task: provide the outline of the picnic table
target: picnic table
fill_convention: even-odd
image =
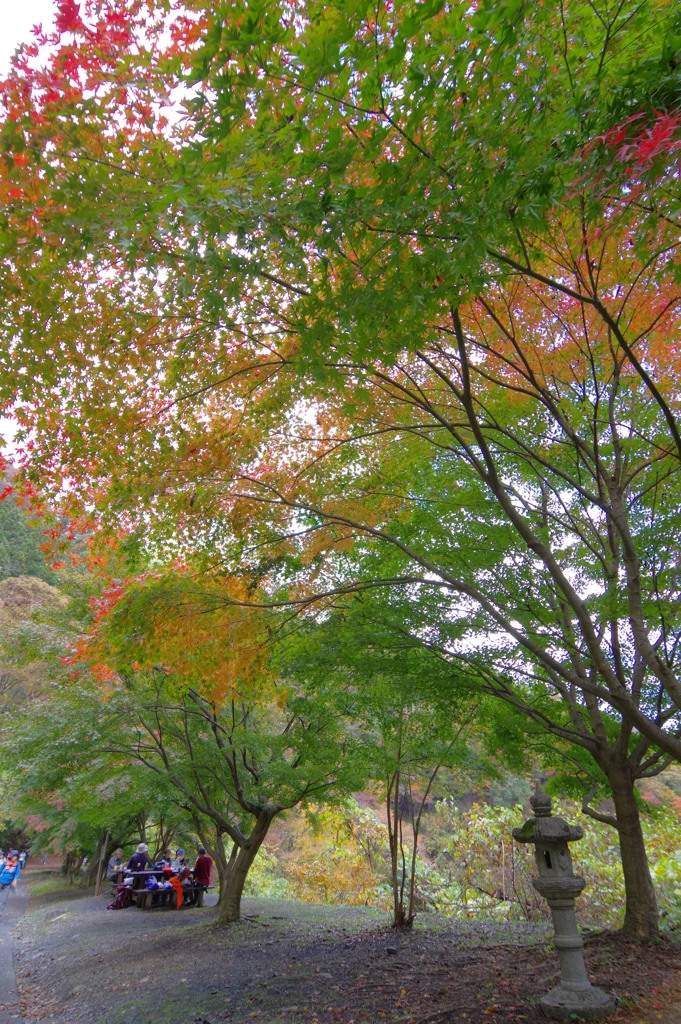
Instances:
[[[177,908],[177,895],[174,888],[170,889],[161,888],[149,890],[146,886],[146,878],[154,877],[161,881],[165,876],[163,870],[147,869],[140,871],[127,873],[127,877],[133,877],[132,896],[136,906],[140,909],[150,909],[154,907],[160,907]],[[192,885],[182,885],[183,905],[203,906],[206,889],[213,887],[192,882]]]
[[[154,877],[158,880],[163,878],[164,874],[162,869],[146,869],[138,871],[125,871],[125,878],[133,877],[133,890],[137,890],[143,887],[146,883],[146,879],[149,877]]]

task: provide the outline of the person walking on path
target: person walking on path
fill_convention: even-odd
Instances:
[[[11,888],[16,889],[17,881],[21,868],[19,862],[19,854],[17,850],[10,850],[10,851],[0,873],[0,916],[4,912],[9,894]]]

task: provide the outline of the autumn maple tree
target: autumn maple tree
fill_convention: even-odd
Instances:
[[[200,835],[209,823],[220,874],[220,922],[239,920],[241,899],[247,876],[275,818],[293,808],[341,799],[363,784],[365,759],[352,735],[346,697],[326,680],[312,682],[276,672],[271,665],[267,645],[267,623],[251,609],[241,607],[243,595],[231,588],[200,588],[177,573],[159,583],[131,585],[114,601],[107,600],[106,611],[85,644],[81,656],[96,657],[109,671],[106,717],[109,733],[101,738],[107,750],[145,768],[149,786],[159,779],[162,791],[169,787]],[[224,848],[225,838],[232,843],[229,855]]]
[[[627,930],[652,935],[657,919],[634,791],[636,780],[681,757],[675,536],[678,532],[678,280],[679,12],[672,3],[487,3],[244,5],[127,5],[118,25],[111,4],[63,5],[55,37],[20,59],[3,85],[2,363],[5,405],[24,426],[26,469],[70,508],[92,510],[102,537],[123,532],[130,561],[181,556],[215,577],[250,577],[273,604],[321,608],[330,596],[367,587],[404,590],[433,616],[426,625],[445,658],[468,661],[497,695],[536,714],[535,687],[561,707],[556,717],[542,711],[547,729],[588,752],[612,791],[627,883]],[[468,626],[454,641],[447,636],[452,621]]]
[[[301,517],[315,540],[306,547],[318,560],[359,535],[396,546],[406,559],[394,578],[378,573],[372,584],[443,587],[479,613],[478,626],[487,631],[501,628],[515,651],[511,664],[517,682],[541,675],[571,710],[570,738],[589,749],[612,789],[628,890],[626,928],[648,935],[658,922],[634,795],[634,781],[679,756],[675,554],[679,435],[676,407],[678,289],[675,156],[678,143],[678,75],[674,13],[654,43],[642,19],[635,34],[616,33],[619,18],[646,18],[644,8],[618,9],[605,17],[577,4],[524,18],[480,12],[455,24],[468,60],[463,78],[437,32],[454,27],[441,8],[422,19],[414,50],[399,41],[413,26],[404,8],[365,22],[363,12],[344,8],[347,21],[318,10],[305,40],[314,55],[297,64],[296,42],[275,42],[269,62],[228,33],[206,52],[206,78],[220,86],[220,119],[213,129],[217,149],[238,122],[241,81],[221,54],[238,52],[263,66],[261,119],[249,127],[274,160],[284,151],[290,172],[286,196],[276,206],[297,238],[307,230],[319,273],[296,284],[310,293],[285,308],[316,377],[307,390],[317,427],[302,415],[282,433],[277,465],[272,451],[233,483],[231,498],[259,522],[265,509],[284,536]],[[419,470],[415,480],[400,473],[412,440],[428,450],[441,473],[452,459],[452,488],[467,495],[461,513],[476,500],[464,484],[471,472],[482,486],[478,531],[487,539],[494,524],[501,531],[492,566],[470,536],[466,557],[455,539],[461,527],[428,489],[428,471]],[[440,512],[408,540],[398,525],[401,510],[423,501]],[[598,99],[625,62],[630,65],[608,108]],[[621,725],[615,737],[600,716],[605,701]],[[485,43],[489,58],[470,68],[474,42]],[[298,108],[288,114],[281,80],[297,96]],[[513,101],[506,102],[502,81],[513,82]],[[280,128],[270,110],[279,97]],[[435,621],[444,629],[451,607]],[[335,110],[338,135],[328,128]]]

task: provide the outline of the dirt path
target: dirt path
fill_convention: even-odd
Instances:
[[[536,1023],[543,1020],[535,999],[555,984],[558,964],[545,931],[534,927],[447,922],[433,916],[423,917],[415,931],[396,942],[384,915],[370,909],[316,906],[281,900],[244,900],[244,921],[227,929],[216,927],[214,908],[188,909],[177,912],[105,911],[107,898],[82,897],[76,891],[65,898],[63,893],[35,895],[18,929],[16,960],[26,1024],[199,1024],[273,1024],[274,1020],[295,1024],[348,1024],[414,1022],[418,1024],[482,1024],[491,1020]],[[668,939],[647,947],[629,945],[616,937],[603,935],[587,943],[587,961],[593,979],[625,1001],[612,1019],[629,1024],[681,1024],[681,944]]]
[[[22,1024],[13,952],[14,946],[14,933],[18,924],[26,909],[28,902],[28,891],[20,878],[16,891],[10,893],[4,914],[0,918],[0,1024]]]

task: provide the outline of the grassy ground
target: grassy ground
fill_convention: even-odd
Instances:
[[[214,907],[168,911],[106,911],[107,895],[97,898],[46,872],[29,872],[30,906],[18,927],[15,947],[18,979],[26,1024],[201,1024],[335,1024],[414,1022],[418,1024],[482,1024],[491,1020],[537,1024],[542,1018],[536,999],[557,982],[558,963],[545,928],[453,922],[431,915],[420,917],[413,932],[396,939],[384,914],[373,909],[318,906],[285,900],[245,899],[242,922],[228,928],[217,927]],[[587,963],[593,980],[619,997],[620,1007],[612,1020],[629,1024],[681,1024],[681,945],[668,938],[645,947],[626,943],[614,936],[598,935],[586,942]]]

